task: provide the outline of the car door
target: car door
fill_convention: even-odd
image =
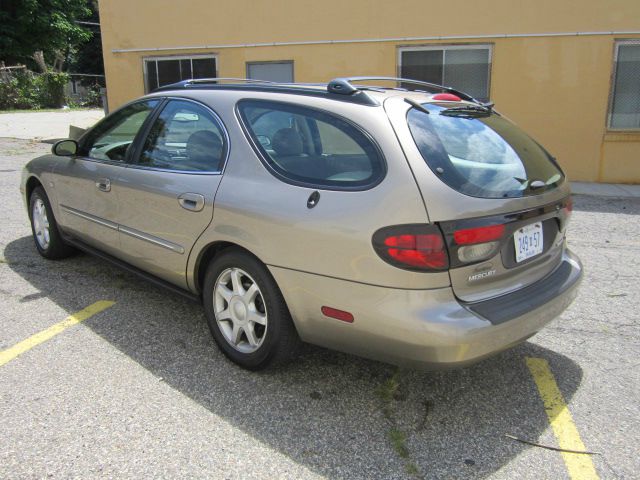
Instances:
[[[126,158],[131,152],[134,139],[155,107],[161,102],[158,98],[133,103],[115,112],[104,119],[84,136],[80,141],[79,154],[73,157],[62,157],[54,170],[54,185],[56,189],[60,214],[59,222],[64,230],[79,239],[110,254],[117,254],[119,247],[119,236],[117,222],[119,187],[118,180],[126,165]]]
[[[131,163],[119,178],[119,198],[120,208],[118,215],[122,258],[131,264],[167,281],[186,288],[186,269],[188,257],[195,242],[212,220],[214,198],[219,185],[228,149],[228,138],[219,117],[205,105],[187,99],[169,99],[160,108],[150,123]]]

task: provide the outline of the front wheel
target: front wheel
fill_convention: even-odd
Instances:
[[[59,232],[57,224],[47,195],[42,187],[36,187],[31,194],[29,201],[29,214],[34,241],[38,252],[44,257],[48,259],[60,259],[65,258],[71,255],[75,252],[74,248],[64,242]]]
[[[253,257],[240,250],[233,249],[223,253],[212,262],[207,271],[203,287],[203,300],[209,328],[216,342],[227,357],[242,367],[252,370],[261,369],[272,363],[282,363],[292,358],[299,346],[300,341],[283,297],[272,276],[263,264]]]

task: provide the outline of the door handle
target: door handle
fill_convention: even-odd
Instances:
[[[109,192],[111,189],[111,184],[110,179],[106,178],[101,178],[96,181],[96,187],[100,190],[105,192]]]
[[[192,211],[197,212],[203,210],[205,203],[205,198],[203,195],[194,193],[183,193],[178,198],[178,202],[182,208]]]

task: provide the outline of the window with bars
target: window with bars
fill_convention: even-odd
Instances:
[[[640,129],[640,40],[630,40],[616,42],[615,53],[614,72],[609,113],[609,128],[616,129]]]
[[[491,45],[470,45],[440,46],[430,47],[409,47],[400,49],[400,73],[403,78],[418,80],[449,86],[467,93],[480,100],[489,100],[489,85],[491,61]]]
[[[216,77],[217,66],[215,56],[191,56],[189,57],[165,57],[145,59],[145,81],[146,92],[148,93],[162,86],[188,79],[207,78],[212,78]]]

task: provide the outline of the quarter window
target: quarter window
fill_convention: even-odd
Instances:
[[[93,129],[89,133],[83,140],[80,151],[81,155],[88,156],[94,159],[112,161],[123,161],[138,132],[149,115],[158,104],[159,100],[148,100],[135,103],[127,106],[107,117]]]
[[[381,155],[371,139],[353,124],[337,116],[321,111],[289,104],[260,101],[242,101],[239,105],[240,114],[255,144],[269,166],[282,177],[293,182],[312,186],[345,188],[370,186],[379,181],[384,173],[384,165]]]
[[[615,129],[640,129],[640,39],[631,41],[621,41],[616,44],[616,55],[614,67],[614,80],[612,88],[609,122],[609,127]]]
[[[487,100],[489,96],[489,84],[491,60],[491,47],[487,45],[470,45],[466,46],[409,47],[400,50],[400,69],[402,77],[450,86],[454,88],[467,93],[480,100]]]
[[[144,144],[138,163],[140,166],[190,172],[217,172],[221,170],[223,165],[225,148],[224,136],[221,128],[211,112],[202,106],[191,102],[179,100],[171,100],[166,105],[154,123]]]
[[[212,56],[195,56],[191,57],[166,57],[145,59],[146,91],[148,93],[160,87],[188,79],[209,78],[215,78],[217,69],[216,57]]]

